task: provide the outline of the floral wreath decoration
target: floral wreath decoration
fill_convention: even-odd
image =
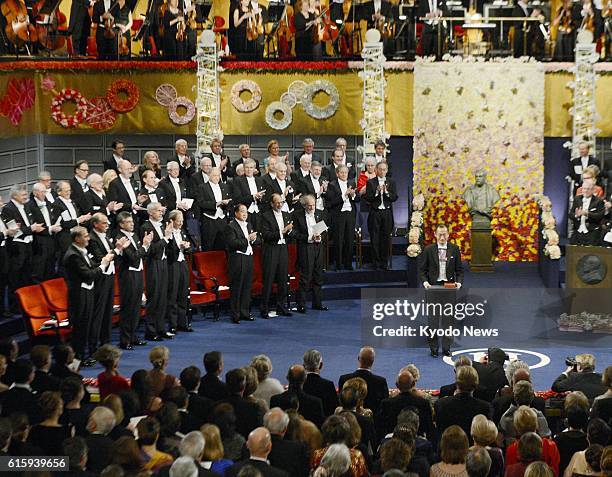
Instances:
[[[265,114],[266,123],[272,128],[276,130],[282,130],[287,128],[291,124],[292,120],[292,109],[287,106],[287,105],[280,101],[273,101],[268,105],[266,109]],[[275,119],[275,113],[280,112],[284,115],[281,119]]]
[[[107,93],[107,99],[114,111],[121,113],[126,113],[134,109],[138,103],[140,98],[140,93],[138,88],[135,83],[129,80],[121,79],[112,82],[108,88]],[[127,94],[127,98],[124,100],[119,99],[121,93]]]
[[[235,109],[241,112],[246,113],[251,112],[257,109],[261,103],[262,99],[262,91],[258,84],[250,80],[240,80],[233,85],[231,89],[231,102]],[[248,91],[251,95],[250,99],[247,101],[242,100],[240,96],[243,91]]]
[[[68,88],[64,88],[55,96],[51,104],[51,117],[56,123],[65,128],[74,128],[83,122],[87,117],[89,102],[79,91]],[[62,111],[62,106],[68,102],[73,102],[76,106],[76,110],[74,114],[67,114]]]
[[[301,100],[302,106],[308,115],[315,119],[327,119],[334,115],[338,111],[340,100],[338,90],[334,84],[326,80],[318,80],[306,85]],[[322,107],[315,105],[313,101],[315,96],[319,92],[325,92],[329,97],[329,101],[326,106]]]
[[[168,107],[168,111],[169,117],[172,122],[177,125],[183,125],[187,124],[192,121],[195,116],[196,111],[194,103],[189,99],[183,96],[181,96],[172,101]],[[187,111],[181,116],[178,112],[178,107],[183,106]]]

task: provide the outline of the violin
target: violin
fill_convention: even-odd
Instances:
[[[184,19],[178,21],[176,36],[176,40],[180,42],[184,41],[185,39],[185,23]],[[183,12],[181,12],[182,16]]]
[[[294,12],[293,7],[286,3],[283,12],[279,21],[279,25],[277,30],[279,55],[280,58],[284,58],[288,57],[291,51],[289,43],[294,35],[295,31],[294,18],[293,20]]]
[[[6,21],[5,33],[9,41],[16,45],[20,46],[24,44],[38,41],[38,34],[35,26],[31,24],[24,0],[5,0],[2,4],[0,10]]]
[[[254,7],[251,3],[250,10],[252,14],[248,20],[247,27],[247,39],[250,41],[254,41],[258,39],[264,33],[263,26],[263,21],[259,7]]]

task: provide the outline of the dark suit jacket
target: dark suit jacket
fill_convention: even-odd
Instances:
[[[112,153],[108,158],[103,161],[103,167],[104,171],[111,169],[120,174],[117,167],[117,163]],[[100,4],[95,6],[94,5],[94,19],[96,16],[100,17],[104,12],[104,4]],[[123,160],[124,159],[128,160],[124,156]],[[103,8],[98,8],[101,6]],[[97,13],[95,10],[98,10]]]
[[[338,399],[335,386],[333,382],[321,377],[318,373],[309,372],[307,375],[306,380],[303,386],[303,391],[308,394],[319,398],[322,402],[324,410],[325,416],[333,415],[338,404]]]
[[[52,207],[51,218],[52,222],[56,223],[58,220],[62,230],[56,234],[56,239],[61,251],[62,250],[66,250],[72,242],[70,235],[70,230],[78,225],[78,221],[75,219],[65,220],[61,215],[69,210],[62,200],[58,198],[54,202]],[[71,203],[75,209],[77,218],[83,213],[75,202]]]
[[[567,375],[563,374],[558,377],[554,382],[551,389],[556,392],[577,391],[582,391],[591,402],[596,396],[606,393],[606,389],[601,382],[602,378],[600,373],[590,372],[572,372]]]
[[[88,199],[86,198],[86,194],[83,189],[83,188],[76,178],[77,177],[72,177],[69,182],[71,187],[71,199],[73,203],[77,204],[80,210],[84,211],[88,209]]]
[[[301,442],[284,439],[277,435],[272,435],[272,450],[268,457],[271,465],[284,471],[289,475],[293,477],[308,477],[309,469],[308,453],[305,444]]]
[[[395,182],[387,176],[386,178],[386,182],[388,190],[384,195],[377,194],[377,188],[379,184],[377,176],[367,181],[366,188],[365,199],[370,205],[370,211],[376,209],[380,206],[382,197],[385,209],[392,209],[392,203],[398,199],[397,191]]]
[[[297,169],[296,170],[300,168],[300,159],[304,154],[303,150],[302,152],[300,152],[294,156],[294,169]],[[314,152],[312,154],[312,161],[317,161],[323,164],[322,157],[318,154]]]
[[[188,405],[187,409],[191,415],[198,419],[203,423],[205,422],[215,406],[215,402],[212,400],[203,396],[201,396],[194,392],[188,392]]]
[[[325,205],[331,214],[335,214],[340,213],[344,202],[344,197],[343,197],[338,179],[335,179],[328,184],[327,192],[325,194]],[[360,196],[356,189],[356,185],[354,181],[349,179],[347,182],[347,187],[352,187],[355,191],[355,198],[349,198],[353,215],[356,213],[355,203],[360,200]]]
[[[99,212],[108,215],[107,210],[108,200],[105,195],[102,199],[90,188],[85,194],[85,209],[83,209],[84,213],[89,213],[93,214]]]
[[[498,423],[503,415],[514,402],[512,394],[510,390],[509,394],[499,396],[493,400],[492,404],[493,412],[493,421]],[[540,411],[543,413],[545,412],[545,400],[539,396],[535,396],[530,406],[531,407]]]
[[[438,399],[445,397],[454,395],[456,388],[456,383],[451,383],[453,384],[444,385],[440,387]],[[477,388],[473,394],[475,398],[486,400],[487,393],[486,389],[484,389],[479,384]],[[494,422],[499,422],[499,418],[498,420],[494,420]],[[501,418],[501,414],[499,417]]]
[[[479,387],[481,391],[484,391],[483,399],[489,402],[492,402],[499,390],[508,385],[503,363],[490,360],[487,364],[485,364],[478,362],[474,362],[472,366],[476,369],[479,377]]]
[[[165,202],[163,205],[167,206],[168,211],[175,210],[177,207],[177,199],[175,190],[171,183],[170,178],[166,176],[159,183],[158,190],[162,190]],[[183,199],[189,196],[187,194],[186,181],[179,177],[179,186],[181,193],[181,198]],[[158,196],[158,200],[161,201]]]
[[[215,402],[226,399],[229,395],[226,384],[220,379],[215,375],[211,374],[205,374],[201,379],[200,385],[198,393],[199,395],[210,399]]]
[[[228,253],[242,252],[246,252],[249,244],[238,222],[234,218],[226,227],[224,233],[226,249]],[[247,230],[249,234],[254,231],[250,223],[247,222]],[[250,245],[254,246],[254,242]]]
[[[279,407],[284,410],[290,407],[291,398],[292,394],[297,396],[299,403],[299,413],[306,419],[312,422],[320,428],[323,422],[324,418],[323,406],[321,400],[317,397],[306,394],[303,390],[296,390],[290,389],[282,393],[271,397],[270,402],[270,408]]]
[[[46,228],[41,232],[34,233],[34,248],[36,253],[37,244],[37,240],[41,239],[43,240],[47,239],[51,240],[55,236],[51,234],[51,233],[46,223],[42,212],[35,199],[31,199],[26,205],[26,207],[30,212],[34,221],[30,223],[38,223],[42,224]],[[53,226],[53,221],[52,204],[45,200],[50,221]]]
[[[272,210],[270,209],[261,214],[261,219],[260,228],[264,246],[269,245],[276,245],[281,236],[277,221]],[[292,220],[292,215],[286,212],[282,212],[284,226],[287,226]],[[293,236],[293,229],[290,232],[284,235],[286,243],[288,243],[289,238]]]
[[[490,419],[492,415],[491,405],[487,402],[473,397],[466,393],[462,393],[437,400],[434,406],[439,435],[441,435],[446,428],[452,425],[459,425],[466,433],[466,435],[471,436],[471,424],[474,416],[481,413]]]
[[[368,393],[363,406],[372,410],[375,415],[378,411],[381,401],[389,397],[389,392],[387,382],[384,377],[373,374],[371,371],[363,369],[358,369],[355,372],[343,375],[339,379],[338,389],[341,390],[345,382],[350,379],[356,377],[362,378],[366,381],[368,389]]]
[[[118,177],[111,181],[108,188],[107,199],[110,201],[115,201],[123,203],[123,206],[121,210],[116,212],[128,211],[127,212],[133,213],[132,204],[129,194],[120,177]],[[132,177],[131,181],[130,181],[136,197],[138,196],[138,188],[135,180]]]
[[[6,225],[10,220],[15,220],[16,224],[20,224],[20,229],[23,235],[18,238],[24,238],[29,235],[33,235],[33,233],[30,226],[26,226],[22,217],[19,211],[15,205],[12,201],[8,201],[2,210],[1,214],[3,222],[4,221]],[[30,225],[34,223],[34,217],[30,208],[27,203],[24,206],[24,211],[28,218]],[[53,214],[51,214],[51,219],[53,222]]]
[[[140,236],[143,237],[147,233],[153,233],[153,238],[148,250],[147,256],[146,258],[147,262],[154,260],[161,260],[168,245],[165,239],[159,237],[151,222],[148,220],[142,224],[140,231]],[[162,221],[161,227],[162,229],[162,234],[164,231],[165,225]]]
[[[433,436],[434,427],[432,415],[432,410],[429,401],[422,397],[409,393],[401,393],[395,396],[385,399],[381,402],[376,420],[376,424],[379,437],[383,437],[392,432],[397,422],[397,418],[403,409],[412,407],[416,410],[419,416],[419,435],[426,435],[430,440]]]
[[[231,395],[222,401],[232,405],[236,416],[236,431],[242,435],[247,440],[249,433],[258,427],[262,426],[263,418],[263,410],[257,403],[250,401],[238,395]]]
[[[244,164],[244,158],[241,157],[231,165],[233,172],[233,176],[236,177],[236,169],[239,164]],[[257,177],[261,177],[260,166],[259,161],[253,158],[249,158],[255,162],[255,170],[256,168],[255,176]]]
[[[283,192],[279,184],[278,179],[269,179],[266,188],[266,193],[263,202],[264,208],[267,210],[271,209],[270,202],[273,194],[276,193],[284,196]],[[292,210],[294,206],[293,199],[297,193],[295,185],[287,177],[286,182],[286,188],[291,188],[292,191],[288,193],[285,199],[290,210]]]
[[[89,451],[88,454],[87,469],[92,472],[99,474],[104,468],[108,466],[111,459],[111,449],[113,442],[109,437],[99,434],[88,434],[85,438]]]
[[[100,264],[102,259],[107,253],[106,249],[95,231],[91,231],[90,234],[90,239],[88,247],[88,250],[91,256],[93,263]],[[107,235],[106,238],[108,244],[112,252],[114,246],[114,240]]]
[[[578,158],[571,159],[569,167],[570,167],[569,174],[570,176],[578,186],[582,183],[582,179],[581,174],[577,174],[574,167],[578,166],[582,167],[581,157],[576,157]],[[595,165],[599,168],[601,167],[600,162],[595,158],[589,155],[587,166]]]
[[[599,228],[605,212],[605,207],[602,199],[593,195],[590,200],[588,215],[585,221],[586,226],[589,232],[600,229]],[[577,208],[582,208],[584,197],[582,196],[575,197],[569,216],[574,224],[574,233],[578,233],[578,229],[580,225],[580,218],[575,218],[575,212]]]
[[[426,281],[433,285],[438,281],[439,269],[438,245],[434,243],[427,246],[424,251],[419,273],[421,284]],[[463,279],[463,270],[460,251],[457,246],[451,243],[447,243],[447,252],[446,275],[448,281],[461,283]]]
[[[216,200],[210,183],[205,183],[197,189],[197,201],[199,209],[202,214],[206,214],[214,216],[216,212]],[[229,199],[230,197],[228,184],[220,182],[219,184],[222,196],[222,200]],[[231,213],[231,203],[224,208],[226,215]]]
[[[243,204],[249,207],[253,202],[253,198],[248,183],[247,179],[244,175],[239,177],[235,177],[232,181],[232,197],[235,204]],[[261,177],[254,176],[256,188],[258,192],[263,191],[266,187]],[[263,201],[263,197],[261,203]]]
[[[137,232],[134,232],[133,239],[136,244],[136,249],[130,240],[130,242],[127,247],[123,249],[121,255],[116,257],[115,262],[119,264],[120,275],[124,272],[128,271],[129,267],[137,268],[140,264],[140,260],[146,258],[147,252],[142,245]],[[123,231],[119,230],[116,235],[116,239],[126,236],[127,237]]]
[[[72,244],[66,252],[63,258],[63,264],[65,269],[64,274],[68,289],[69,301],[78,299],[81,289],[81,284],[94,282],[103,272],[94,261],[90,258],[90,264],[88,264],[83,254]]]
[[[418,2],[417,11],[418,11],[417,16],[418,18],[422,18],[426,16],[426,14],[430,12],[429,2],[426,0],[421,0]],[[444,16],[447,12],[446,5],[446,1],[442,0],[436,0],[437,5],[437,9],[442,11]],[[433,27],[436,28],[438,27]]]
[[[34,379],[30,385],[33,391],[39,396],[46,391],[59,391],[61,380],[54,376],[48,373],[36,369]]]
[[[247,460],[238,462],[226,470],[225,477],[236,477],[242,468],[248,465],[256,468],[261,473],[263,477],[290,477],[285,471],[272,466],[262,461],[249,459]]]
[[[228,158],[225,169],[221,171],[221,178],[222,182],[227,182],[227,179],[234,176],[234,169],[232,166],[231,161],[227,155],[221,153],[221,160]],[[212,153],[206,153],[201,157],[207,157],[211,159],[212,165],[213,167],[217,167],[214,159]]]
[[[373,27],[375,24],[372,18],[375,12],[374,9],[374,2],[372,1],[364,4],[363,12],[364,16],[363,18],[368,22],[368,27]],[[380,13],[384,16],[386,21],[393,21],[393,7],[391,3],[385,0],[381,1]]]
[[[198,477],[221,477],[219,474],[203,468],[198,462],[195,462],[196,466],[198,470]],[[169,471],[172,465],[168,465],[159,469],[156,473],[156,477],[169,477]]]
[[[24,412],[28,415],[30,426],[40,422],[40,410],[37,400],[39,396],[23,388],[15,387],[0,394],[0,400],[2,415],[4,418],[15,412]]]
[[[321,177],[326,180],[327,180],[331,183],[333,181],[337,179],[336,166],[332,163],[322,169]],[[355,181],[356,175],[355,168],[352,166],[348,168],[348,178],[349,182],[351,181]]]
[[[176,161],[179,165],[179,177],[183,179],[187,179],[193,175],[196,171],[195,159],[191,155],[191,161],[189,167],[184,167],[180,162],[178,155],[174,154],[172,158],[167,162]]]

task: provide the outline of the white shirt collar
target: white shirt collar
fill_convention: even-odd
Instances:
[[[21,210],[22,209],[24,208],[24,205],[18,202],[13,199],[11,199],[11,200],[16,207]]]

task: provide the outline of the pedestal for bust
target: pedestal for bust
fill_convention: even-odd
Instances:
[[[470,263],[470,269],[474,272],[493,272],[494,270],[492,260],[492,237],[490,228],[471,228],[471,237],[472,257]]]

